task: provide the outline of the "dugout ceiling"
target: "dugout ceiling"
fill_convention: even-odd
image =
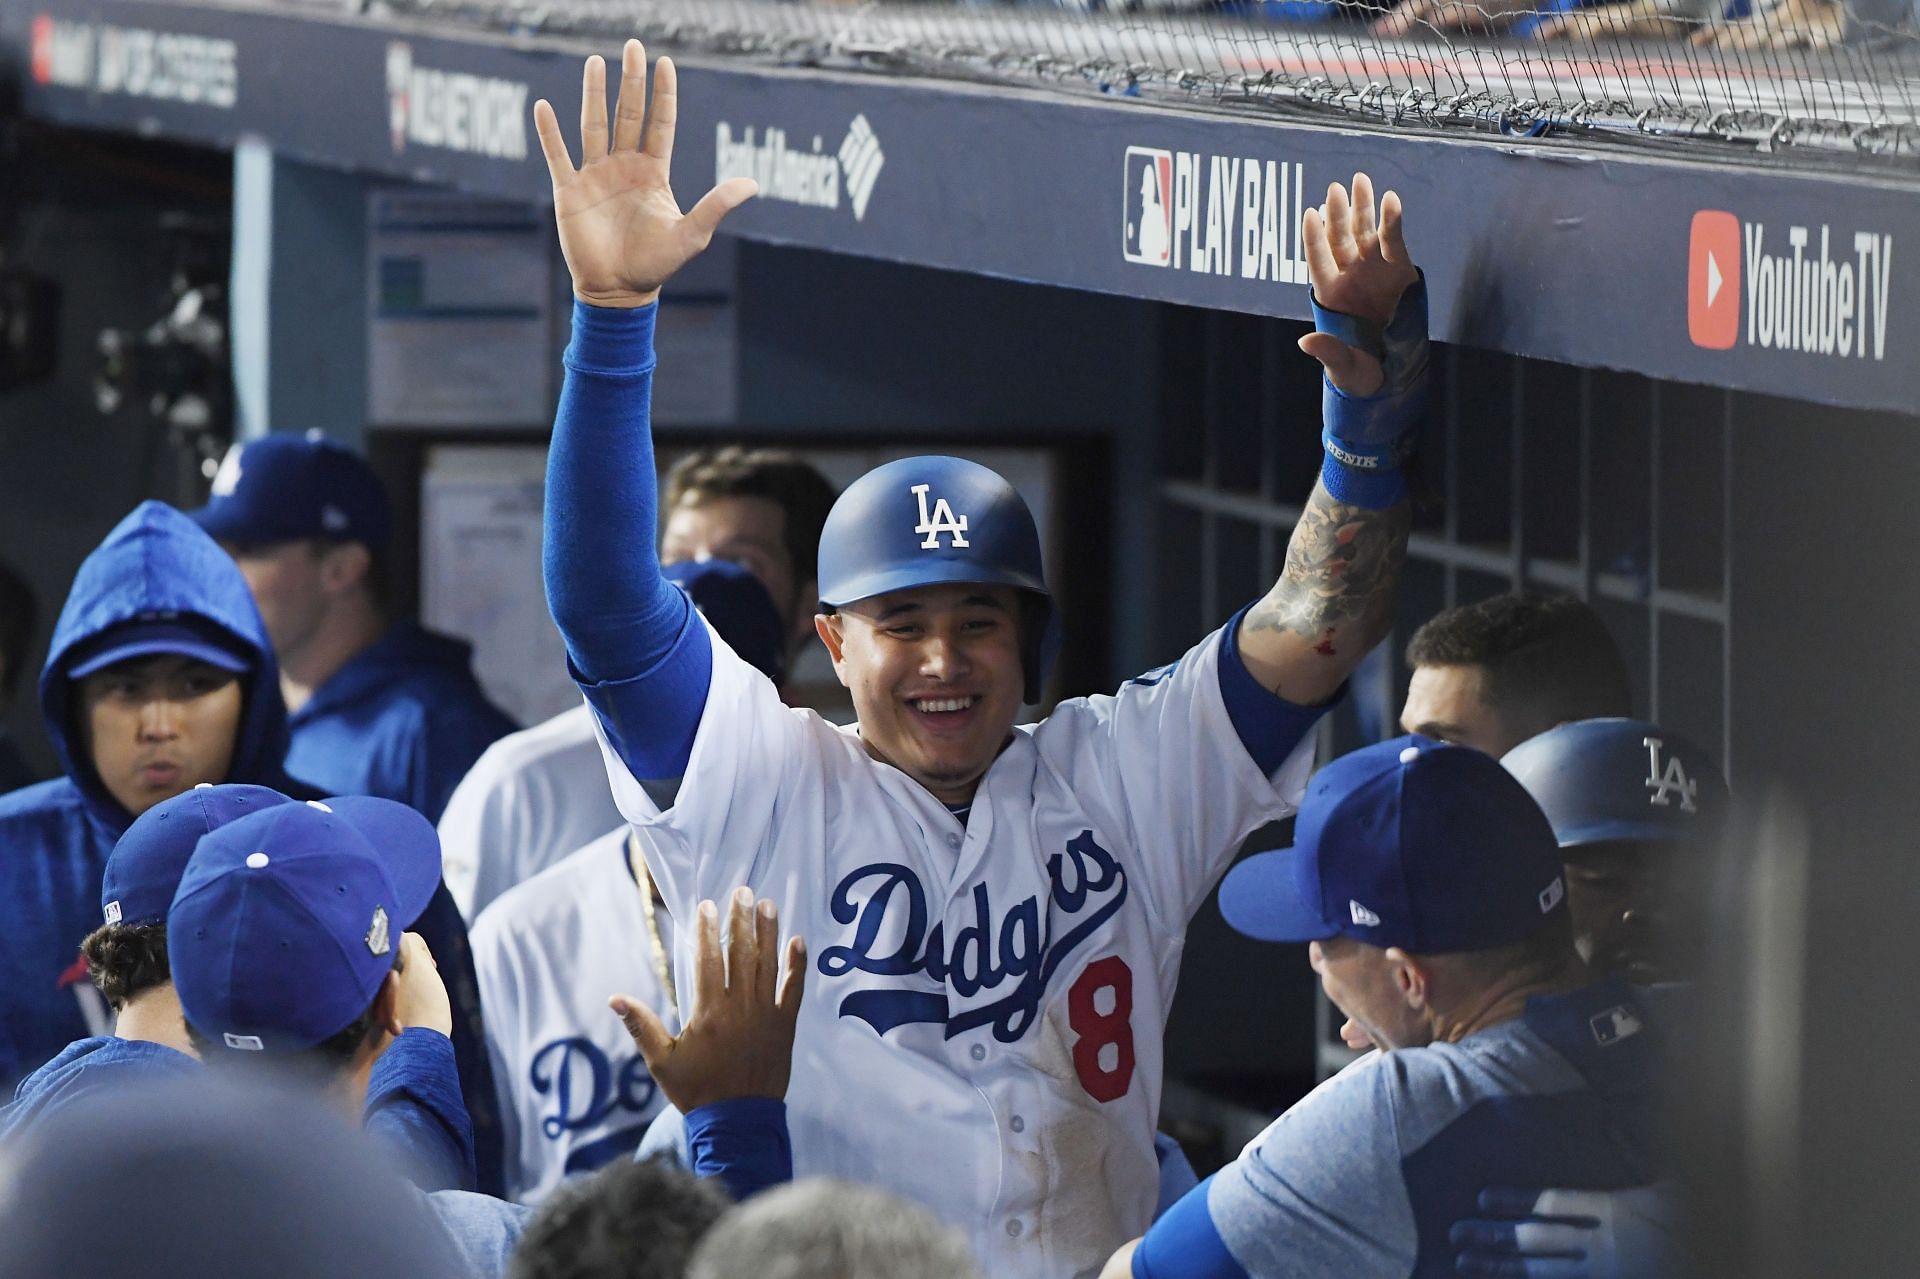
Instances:
[[[1920,404],[1920,363],[1906,357],[1920,325],[1920,182],[1896,170],[1821,171],[1682,159],[1671,153],[1533,139],[1346,128],[947,81],[690,60],[684,65],[676,166],[684,199],[719,176],[756,176],[764,196],[732,217],[729,229],[752,239],[1189,305],[1300,319],[1308,316],[1299,212],[1360,167],[1406,199],[1413,252],[1429,274],[1435,338],[1533,357],[1844,406],[1912,411]],[[547,95],[572,119],[582,53],[614,47],[433,29],[312,9],[104,0],[0,0],[0,56],[17,74],[26,111],[46,121],[229,147],[244,132],[307,161],[519,199],[544,201],[549,185],[530,123],[531,102]]]

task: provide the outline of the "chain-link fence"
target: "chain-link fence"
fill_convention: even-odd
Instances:
[[[1394,125],[1474,127],[1521,135],[1594,134],[1796,158],[1920,157],[1920,50],[1909,0],[1640,0],[1578,8],[1574,0],[1234,0],[1205,4],[936,3],[739,0],[387,0],[393,11],[502,29],[616,39],[635,34],[668,47],[776,61],[1046,86],[1154,101],[1243,109],[1335,111]]]

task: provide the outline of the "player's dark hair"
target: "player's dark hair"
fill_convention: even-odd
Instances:
[[[508,1279],[681,1279],[697,1243],[731,1203],[727,1195],[712,1182],[699,1179],[658,1156],[646,1161],[618,1160],[586,1179],[563,1186],[549,1196],[527,1226],[508,1268]]]
[[[203,1061],[257,1061],[262,1065],[323,1084],[343,1072],[380,1026],[376,1016],[379,1000],[377,994],[374,1003],[345,1027],[312,1047],[300,1051],[267,1054],[227,1048],[223,1043],[214,1041],[186,1018],[188,1038]]]
[[[21,673],[35,629],[37,618],[37,601],[29,585],[10,565],[0,560],[0,707],[10,703],[22,677]]]
[[[87,962],[91,981],[113,1010],[119,1011],[137,995],[171,982],[165,922],[145,924],[107,924],[91,932],[80,945]]]
[[[663,517],[684,505],[696,505],[723,497],[757,497],[775,502],[785,514],[784,539],[797,587],[816,575],[821,530],[838,494],[820,470],[787,449],[728,447],[697,451],[680,459],[670,470],[661,507]]]
[[[1588,605],[1574,597],[1504,594],[1442,612],[1418,628],[1407,646],[1406,659],[1410,667],[1474,667],[1482,673],[1484,699],[1522,736],[1529,737],[1565,722],[1594,718],[1627,716],[1632,713],[1630,682],[1625,662],[1602,620]]]

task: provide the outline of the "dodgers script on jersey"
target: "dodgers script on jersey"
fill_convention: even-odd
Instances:
[[[677,918],[745,883],[778,903],[785,929],[806,937],[812,959],[788,1098],[796,1175],[827,1174],[881,1184],[921,1201],[967,1232],[986,1273],[1004,1279],[1094,1275],[1114,1249],[1145,1230],[1155,1208],[1163,1033],[1189,918],[1248,832],[1292,810],[1312,761],[1303,742],[1269,779],[1242,746],[1221,695],[1219,631],[1174,664],[1104,696],[1065,702],[1042,724],[1018,728],[981,783],[965,825],[907,775],[870,757],[855,731],[782,704],[771,684],[712,633],[713,667],[707,701],[675,804],[659,809],[597,728],[620,810],[649,836],[652,870]]]
[[[673,1031],[678,1029],[654,965],[644,907],[627,859],[628,827],[621,826],[502,895],[480,914],[471,936],[504,1132],[505,1189],[510,1198],[536,1203],[563,1181],[634,1153],[651,1119],[667,1105],[622,1023],[606,1006],[609,995],[624,993],[650,1004]],[[665,944],[672,947],[671,926],[664,910],[653,912]]]

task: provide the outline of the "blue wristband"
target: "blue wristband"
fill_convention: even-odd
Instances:
[[[1367,350],[1382,361],[1384,380],[1380,390],[1367,397],[1350,396],[1323,377],[1323,445],[1327,452],[1320,476],[1330,495],[1342,502],[1375,510],[1393,506],[1406,496],[1406,483],[1400,468],[1411,457],[1428,396],[1427,300],[1423,275],[1403,292],[1391,321],[1384,325],[1323,308],[1315,297],[1311,301],[1316,327],[1359,349]]]

